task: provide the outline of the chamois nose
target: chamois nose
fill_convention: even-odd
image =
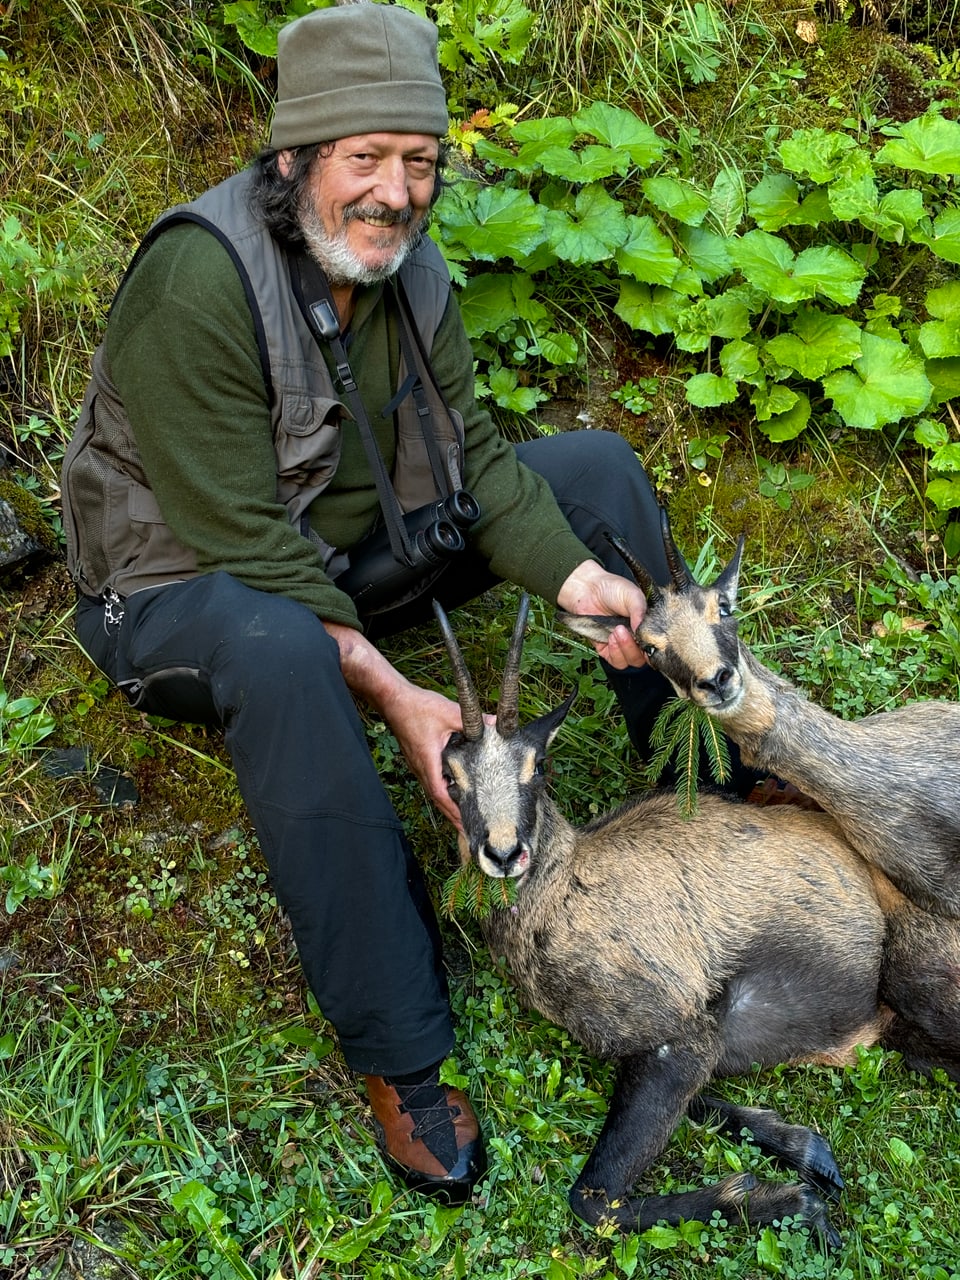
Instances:
[[[695,687],[704,692],[713,693],[722,698],[734,675],[734,668],[725,664],[718,668],[713,677],[698,679]]]
[[[529,860],[529,854],[526,846],[523,842],[519,842],[508,848],[498,848],[485,841],[483,848],[483,859],[488,863],[490,871],[496,876],[505,878],[519,875],[525,870]]]
[[[484,847],[484,853],[489,862],[498,870],[506,874],[509,868],[521,851],[519,844],[510,849],[504,850],[496,848],[487,843]]]

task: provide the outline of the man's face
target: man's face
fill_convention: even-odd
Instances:
[[[434,188],[439,145],[436,137],[385,132],[355,136],[335,141],[331,154],[317,157],[308,190],[309,198],[301,209],[301,224],[308,248],[323,268],[332,284],[369,284],[387,278],[397,270],[420,234],[430,207]]]

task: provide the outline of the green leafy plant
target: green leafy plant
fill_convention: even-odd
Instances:
[[[485,67],[489,62],[515,65],[523,61],[538,19],[536,12],[518,0],[439,0],[434,6],[432,16],[440,31],[439,58],[440,66],[453,73],[462,73],[467,66]],[[406,0],[406,6],[416,11],[418,7],[412,0]]]
[[[773,499],[782,510],[789,510],[793,502],[793,496],[796,492],[806,488],[813,484],[816,476],[778,461],[773,461],[758,457],[757,462],[760,469],[759,491],[762,495]]]
[[[960,170],[960,124],[933,112],[887,130],[888,138],[875,148],[844,130],[797,129],[782,140],[756,183],[728,167],[703,186],[681,172],[682,155],[632,111],[596,102],[570,115],[503,122],[503,141],[480,137],[474,150],[487,169],[484,183],[463,180],[445,194],[438,211],[439,239],[462,288],[463,317],[481,360],[481,389],[503,408],[528,412],[541,397],[540,384],[581,360],[581,344],[565,327],[551,282],[562,265],[567,289],[614,290],[613,310],[628,326],[652,340],[671,336],[678,350],[703,357],[707,365],[684,383],[687,401],[704,410],[747,400],[759,431],[775,443],[801,435],[815,414],[834,413],[846,428],[870,431],[917,417],[916,440],[930,450],[927,498],[944,525],[951,550],[960,538],[949,515],[958,502],[957,448],[945,423],[929,416],[960,390],[960,281],[945,279],[960,262],[960,211],[953,197],[953,178]],[[906,266],[895,277],[880,244],[897,246],[928,284],[909,308],[896,291]],[[778,502],[790,497],[793,479],[773,483]]]
[[[47,819],[31,823],[17,829],[0,827],[0,880],[8,886],[4,902],[5,911],[12,916],[25,901],[39,898],[50,899],[57,897],[64,888],[69,868],[75,853],[79,834],[92,824],[90,815],[78,815],[76,808],[71,806]],[[24,843],[32,837],[42,837],[45,860],[41,861],[40,855],[35,848],[29,848],[23,856],[14,858],[17,842]],[[58,820],[67,817],[66,830],[61,833],[57,827]]]
[[[711,466],[721,460],[728,437],[725,431],[702,436],[698,435],[691,438],[687,443],[687,455],[691,466],[698,472],[705,474]]]
[[[30,750],[53,732],[56,727],[56,719],[49,711],[44,700],[33,696],[11,698],[0,678],[0,758],[4,754],[12,755]]]
[[[610,398],[624,407],[629,412],[638,416],[644,414],[652,407],[653,401],[651,397],[655,396],[659,388],[660,380],[656,377],[646,377],[637,381],[629,380],[620,387],[610,393]]]
[[[946,423],[924,417],[917,422],[914,428],[914,439],[929,450],[928,465],[931,476],[925,490],[925,496],[942,515],[944,545],[948,556],[953,560],[960,558],[960,520],[950,515],[960,508],[960,429],[953,406],[948,403],[947,408],[953,431],[952,436]]]
[[[0,273],[4,281],[4,289],[0,296],[0,358],[10,355],[25,311],[32,305],[41,305],[46,298],[78,305],[90,305],[93,301],[85,257],[62,242],[49,244],[29,238],[21,218],[8,211],[0,223]]]

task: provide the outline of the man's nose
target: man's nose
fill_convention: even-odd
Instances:
[[[380,202],[394,210],[405,209],[410,202],[406,168],[401,157],[392,157],[383,161],[378,168],[377,179],[374,195]]]

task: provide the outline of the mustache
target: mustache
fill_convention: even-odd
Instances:
[[[374,219],[387,222],[391,225],[408,225],[413,221],[414,213],[410,205],[401,210],[392,209],[386,206],[351,204],[344,208],[342,218],[343,223],[353,220],[367,220]]]

